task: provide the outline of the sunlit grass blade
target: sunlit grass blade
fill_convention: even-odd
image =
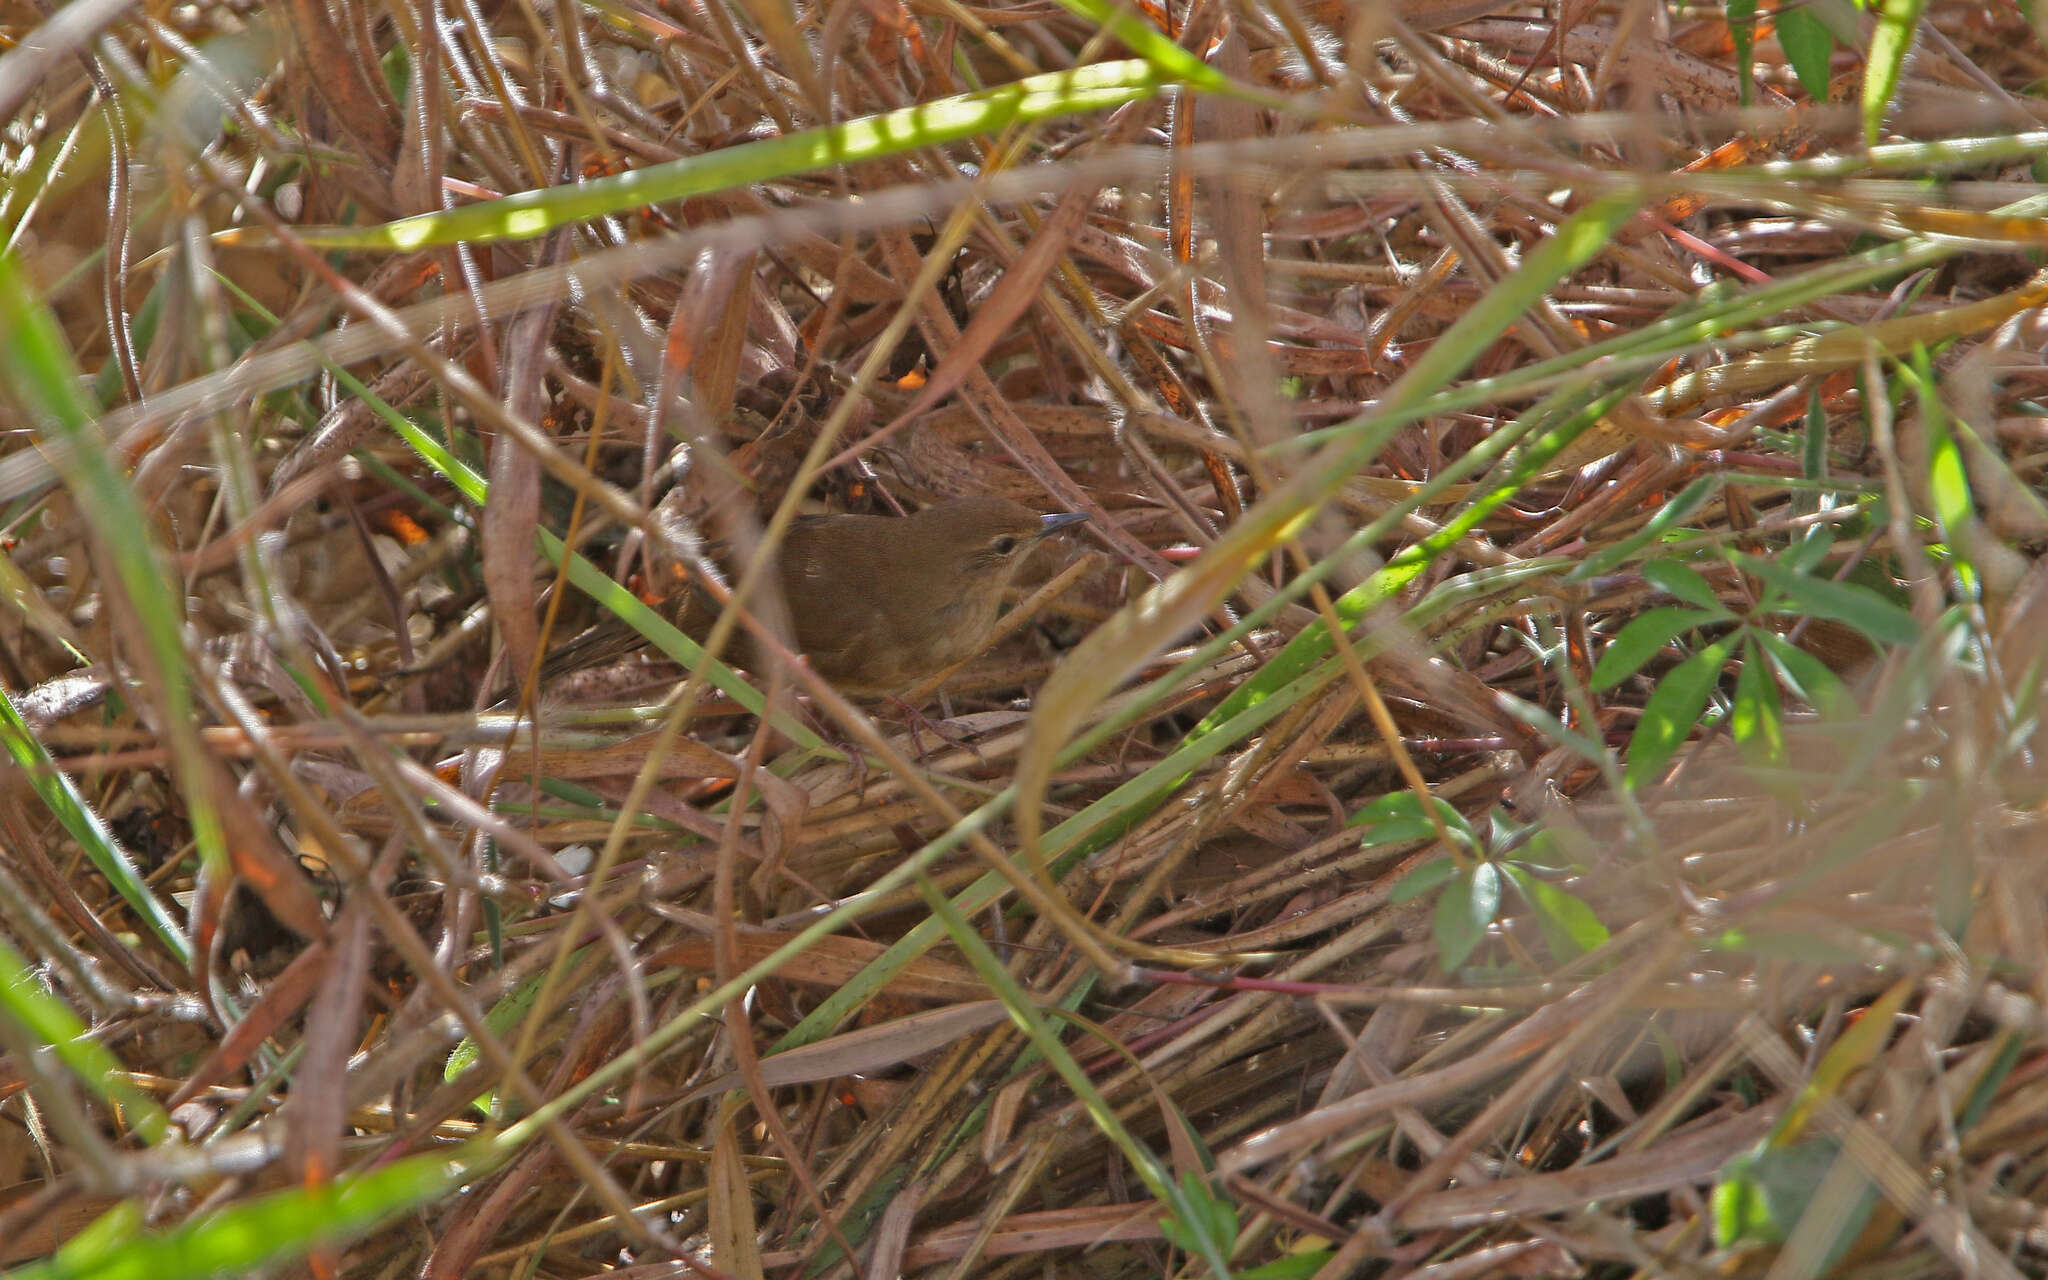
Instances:
[[[925,879],[923,888],[934,915],[1036,1050],[1080,1102],[1099,1132],[1119,1151],[1164,1210],[1184,1224],[1202,1223],[1210,1217],[1203,1201],[1169,1176],[1164,1164],[1131,1134],[1024,990],[950,901]],[[1212,1232],[1190,1229],[1182,1239],[1183,1246],[1199,1252],[1213,1275],[1227,1278],[1231,1273],[1224,1251],[1229,1241],[1218,1241]]]
[[[465,1169],[460,1161],[447,1154],[409,1156],[365,1173],[345,1175],[317,1187],[297,1187],[215,1208],[170,1230],[137,1235],[128,1232],[95,1234],[45,1261],[8,1272],[0,1280],[201,1280],[224,1275],[240,1275],[303,1257],[314,1248],[354,1240],[401,1214],[432,1202],[456,1187]]]
[[[1174,82],[1145,60],[1123,60],[1046,73],[997,87],[568,185],[517,193],[452,210],[419,215],[371,227],[307,229],[298,233],[307,242],[324,248],[405,251],[433,246],[534,238],[562,226],[658,204],[842,165],[856,164],[999,131],[1015,124],[1108,109],[1143,98]]]
[[[1114,0],[1058,0],[1068,10],[1099,25],[1165,75],[1199,89],[1237,96],[1253,96],[1247,89],[1234,85],[1227,77],[1173,40],[1171,36],[1133,9],[1119,4]]]
[[[1912,48],[1926,0],[1881,0],[1875,5],[1878,15],[1866,61],[1860,102],[1865,145],[1875,145],[1882,135],[1885,116],[1896,94],[1904,67]]]

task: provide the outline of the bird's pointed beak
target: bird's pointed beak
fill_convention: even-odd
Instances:
[[[1088,521],[1090,517],[1087,513],[1066,512],[1042,515],[1040,528],[1036,536],[1042,538],[1059,532],[1077,524]]]

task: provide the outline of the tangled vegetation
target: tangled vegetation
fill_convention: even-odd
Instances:
[[[0,1260],[11,1277],[1334,1276],[2038,1274],[2048,1265],[2048,869],[2040,695],[2048,652],[2044,31],[2006,3],[1629,4],[804,0],[105,5],[0,17],[0,427]],[[990,651],[897,700],[854,700],[774,652],[783,603],[759,567],[802,512],[901,512],[972,494],[1090,516],[1083,535],[1041,544]]]

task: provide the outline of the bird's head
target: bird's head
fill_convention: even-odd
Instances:
[[[959,590],[976,594],[1007,588],[1040,540],[1088,519],[1084,513],[1039,514],[1005,498],[981,497],[958,499],[935,505],[892,525],[899,526],[903,548],[937,595]]]

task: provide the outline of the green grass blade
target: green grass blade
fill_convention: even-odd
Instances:
[[[118,840],[34,735],[5,691],[0,689],[0,748],[19,766],[40,798],[94,865],[182,966],[190,966],[192,946],[179,925],[153,893]]]
[[[204,752],[197,733],[198,719],[185,666],[182,599],[150,536],[148,521],[136,517],[144,509],[110,455],[97,425],[97,408],[85,395],[83,378],[55,320],[12,254],[0,254],[0,395],[22,407],[45,440],[99,545],[104,549],[138,624],[157,685],[155,692],[200,856],[211,868],[226,868],[228,859],[218,813],[205,786]]]
[[[576,184],[517,193],[457,209],[418,215],[371,227],[307,229],[299,235],[319,247],[404,251],[434,246],[536,238],[563,225],[845,164],[877,160],[912,150],[997,132],[1015,124],[1109,109],[1145,97],[1174,82],[1150,62],[1133,58],[1034,76],[1008,84],[885,113],[754,142]]]
[[[299,1259],[318,1246],[341,1244],[364,1235],[401,1214],[447,1195],[464,1177],[477,1175],[446,1153],[407,1157],[359,1175],[346,1175],[327,1185],[295,1188],[221,1207],[169,1231],[139,1235],[112,1232],[76,1240],[46,1261],[8,1272],[0,1280],[207,1280],[211,1277],[251,1274],[254,1270]],[[125,1235],[110,1242],[104,1235]]]
[[[708,663],[701,647],[579,553],[570,553],[558,536],[542,528],[537,534],[541,550],[558,567],[568,555],[568,580],[609,611],[626,621],[663,653],[694,671],[703,665],[707,680],[754,715],[766,714],[766,697],[722,663]],[[330,371],[349,390],[369,404],[419,456],[479,510],[487,499],[488,483],[445,446],[341,367],[329,364]],[[821,747],[821,737],[784,712],[775,718],[775,727],[804,749]]]
[[[1866,64],[1860,105],[1866,145],[1875,145],[1882,134],[1885,115],[1895,95],[1926,0],[1883,0],[1877,6],[1878,18]]]
[[[91,1036],[84,1022],[36,979],[26,959],[4,940],[0,940],[0,1015],[24,1032],[36,1044],[46,1047],[94,1095],[125,1114],[130,1125],[152,1143],[161,1142],[170,1132],[168,1117],[154,1100],[127,1083],[126,1070],[113,1053]]]
[[[1140,13],[1109,0],[1058,0],[1068,11],[1095,23],[1133,51],[1165,76],[1197,88],[1237,97],[1254,97],[1264,100],[1270,97],[1236,85],[1220,72],[1180,45]]]

